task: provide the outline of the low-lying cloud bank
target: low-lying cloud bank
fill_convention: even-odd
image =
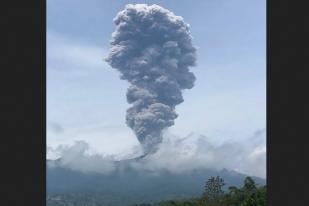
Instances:
[[[113,172],[115,168],[113,162],[113,158],[109,156],[104,156],[100,154],[91,154],[89,148],[89,144],[84,141],[77,141],[71,146],[65,146],[61,145],[55,149],[51,148],[52,147],[47,148],[47,152],[54,154],[54,158],[61,158],[61,161],[59,163],[61,167],[63,167],[84,172],[97,172],[101,173],[106,174]],[[49,165],[52,166],[54,165]]]
[[[143,158],[132,160],[143,152],[139,147],[133,148],[130,154],[119,156],[113,156],[91,153],[91,149],[87,142],[83,141],[78,141],[71,146],[60,146],[56,148],[47,148],[49,156],[54,155],[54,158],[61,157],[60,166],[84,172],[96,172],[104,174],[109,174],[117,170],[117,165],[124,163],[133,169],[144,171],[149,171],[153,172],[161,170],[165,170],[176,173],[185,172],[194,169],[225,169],[232,170],[254,176],[266,178],[266,142],[265,129],[258,131],[251,137],[244,141],[239,142],[233,141],[227,141],[222,144],[214,144],[205,136],[192,134],[182,138],[165,134],[165,140],[161,144],[159,149],[155,154],[149,155]],[[130,159],[131,161],[126,161]]]

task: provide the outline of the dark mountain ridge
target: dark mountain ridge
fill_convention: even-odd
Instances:
[[[212,176],[219,176],[223,178],[226,184],[225,189],[229,186],[241,186],[246,175],[237,172],[224,169],[219,171],[212,169],[194,169],[189,171],[178,173],[173,173],[166,170],[160,170],[155,172],[138,170],[127,166],[131,161],[138,161],[138,159],[134,159],[116,162],[116,171],[109,174],[102,174],[94,172],[84,173],[79,171],[75,171],[61,166],[61,159],[56,160],[47,160],[47,195],[64,194],[87,194],[94,197],[95,196],[100,198],[108,204],[115,205],[127,205],[127,203],[149,202],[153,202],[162,200],[193,197],[197,197],[202,194],[204,185],[208,178]],[[265,179],[254,177],[253,178],[258,185],[265,185]]]

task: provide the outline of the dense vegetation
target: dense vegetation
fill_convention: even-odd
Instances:
[[[223,179],[218,176],[209,178],[205,184],[204,191],[201,197],[197,198],[185,199],[179,199],[157,202],[159,203],[153,203],[131,204],[131,206],[266,206],[266,186],[258,186],[251,177],[246,177],[244,181],[243,186],[239,187],[233,186],[228,187],[228,191],[224,191],[223,188],[225,184]],[[94,195],[77,194],[71,195],[57,195],[49,196],[47,200],[47,205],[50,206],[103,206],[107,205],[112,206],[112,204],[104,203],[104,197],[98,198],[94,198]]]
[[[216,177],[212,177],[206,182],[205,186],[205,190],[201,198],[197,198],[180,200],[175,200],[163,201],[158,203],[152,204],[136,204],[133,206],[266,206],[266,185],[258,187],[254,181],[250,176],[245,178],[243,186],[239,188],[232,186],[228,188],[228,192],[225,193],[223,190],[223,186],[225,185],[224,180],[218,176]]]

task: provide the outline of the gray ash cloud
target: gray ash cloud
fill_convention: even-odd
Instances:
[[[188,24],[184,22],[183,18],[157,5],[137,4],[127,4],[124,10],[120,11],[114,19],[116,27],[112,35],[110,51],[106,59],[110,66],[117,70],[121,73],[121,79],[126,80],[131,84],[127,91],[127,102],[133,105],[127,110],[126,121],[128,126],[132,128],[143,148],[145,154],[153,153],[157,151],[158,145],[162,140],[162,131],[167,128],[173,125],[177,115],[175,111],[175,106],[183,102],[182,89],[190,89],[194,86],[195,78],[194,74],[188,70],[190,67],[195,66],[196,58],[196,48],[193,46]]]

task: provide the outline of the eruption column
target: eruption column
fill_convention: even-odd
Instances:
[[[137,4],[127,4],[124,10],[120,11],[114,19],[116,28],[112,35],[111,48],[106,60],[110,65],[121,73],[121,79],[127,80],[131,84],[127,91],[127,101],[133,106],[127,110],[126,121],[127,125],[132,128],[143,148],[145,154],[153,153],[157,151],[158,145],[162,140],[162,133],[163,129],[172,126],[177,116],[175,112],[175,106],[183,102],[182,89],[190,89],[194,86],[195,78],[194,74],[188,70],[190,66],[195,66],[196,56],[195,54],[196,50],[192,44],[192,38],[189,31],[189,25],[184,22],[182,17],[176,15],[170,11],[157,5]]]

